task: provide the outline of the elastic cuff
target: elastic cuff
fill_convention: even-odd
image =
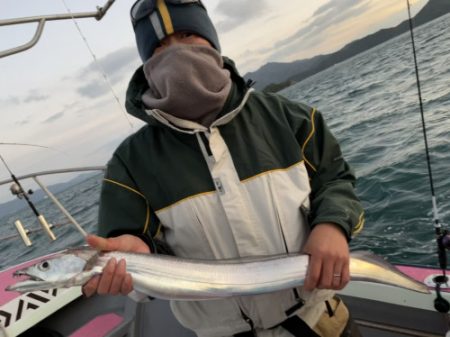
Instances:
[[[339,228],[347,239],[348,242],[352,241],[351,240],[350,229],[348,225],[349,224],[342,224],[335,221],[320,220],[318,221],[315,220],[310,226],[311,230],[313,230],[317,225],[324,224],[332,224]]]
[[[149,248],[151,253],[154,254],[156,253],[156,248],[153,241],[148,235],[144,234],[138,234],[134,236],[136,236],[146,243]]]

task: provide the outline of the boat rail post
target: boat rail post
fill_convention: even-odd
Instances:
[[[51,227],[48,223],[45,218],[42,214],[39,214],[37,217],[37,218],[40,223],[42,227],[48,235],[53,241],[56,240],[56,237],[54,233],[52,232]]]
[[[27,234],[27,230],[24,227],[20,220],[16,220],[15,223],[14,223],[17,230],[24,243],[27,247],[29,247],[33,244],[32,243]]]
[[[38,178],[37,176],[32,176],[35,181],[47,195],[53,202],[61,211],[75,227],[81,234],[83,237],[87,236],[87,233],[81,226],[71,215],[64,207],[59,201]]]

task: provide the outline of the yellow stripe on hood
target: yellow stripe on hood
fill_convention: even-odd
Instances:
[[[160,14],[162,18],[165,30],[167,35],[173,34],[174,30],[171,18],[168,9],[164,0],[157,0],[157,6]]]

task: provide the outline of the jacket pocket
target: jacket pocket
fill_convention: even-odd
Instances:
[[[340,298],[334,297],[328,301],[330,305],[332,315],[327,311],[323,313],[320,319],[316,325],[313,330],[322,337],[333,337],[340,336],[343,332],[346,326],[349,319],[349,312],[346,306]]]

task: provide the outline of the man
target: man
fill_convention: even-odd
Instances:
[[[305,105],[291,102],[277,95],[256,92],[240,77],[232,61],[221,56],[218,37],[202,3],[195,0],[138,0],[130,10],[138,49],[144,65],[136,71],[129,85],[126,106],[130,114],[145,121],[147,125],[122,143],[109,162],[101,194],[99,234],[110,238],[88,237],[88,243],[99,249],[173,254],[187,258],[220,259],[302,252],[310,254],[310,266],[304,287],[264,295],[213,301],[171,303],[174,314],[181,323],[201,336],[356,336],[344,305],[332,296],[334,290],[342,289],[349,280],[349,255],[348,240],[363,226],[363,212],[353,188],[354,175],[343,158],[338,144],[326,126],[319,112]],[[110,261],[101,277],[94,278],[84,286],[84,294],[127,294],[133,289],[123,261]]]

